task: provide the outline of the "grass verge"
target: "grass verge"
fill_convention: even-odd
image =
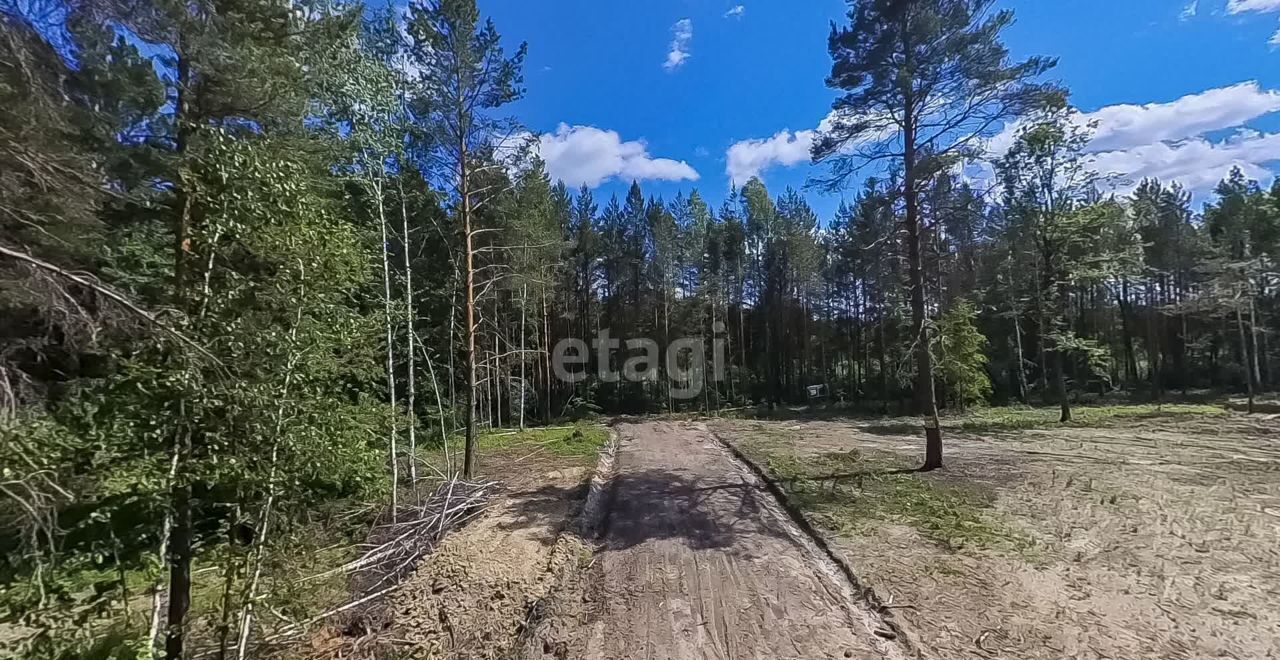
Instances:
[[[968,548],[991,548],[1027,552],[1034,546],[1033,540],[1003,524],[991,511],[991,497],[972,488],[948,483],[932,475],[918,473],[893,456],[858,451],[836,452],[800,457],[790,452],[773,432],[739,441],[739,448],[766,471],[792,502],[816,524],[838,535],[852,535],[866,532],[878,523],[891,522],[909,525],[925,537],[952,551]]]
[[[1064,424],[1059,422],[1059,408],[1007,407],[977,409],[962,416],[946,420],[943,425],[973,432],[1062,427],[1099,427],[1128,421],[1222,416],[1228,413],[1222,406],[1203,404],[1170,404],[1159,406],[1152,404],[1133,405],[1079,406],[1072,408],[1073,420]]]
[[[600,449],[608,439],[608,430],[599,424],[584,421],[565,426],[543,427],[531,427],[524,430],[494,430],[477,434],[477,451],[481,457],[490,452],[530,454],[544,452],[553,456],[566,459],[573,463],[594,463]],[[438,444],[420,451],[421,459],[435,466],[445,466],[445,451]],[[453,436],[448,443],[449,453],[455,469],[460,468],[465,442],[461,436]]]
[[[1104,427],[1144,420],[1173,421],[1224,416],[1234,409],[1243,409],[1243,403],[1223,400],[1205,403],[1133,404],[1104,404],[1076,405],[1072,406],[1073,420],[1064,424],[1059,422],[1060,410],[1057,406],[1010,406],[975,408],[964,412],[944,411],[941,422],[944,429],[978,432],[991,432],[1068,427]],[[772,410],[761,408],[742,408],[716,412],[715,417],[730,419],[786,421],[806,421],[860,419],[869,422],[863,429],[870,432],[897,435],[919,432],[919,421],[885,413],[888,404],[877,407],[864,402],[779,408]],[[1257,404],[1262,410],[1268,404]]]
[[[481,435],[479,445],[483,449],[499,449],[518,446],[541,446],[554,455],[567,458],[594,458],[608,438],[608,430],[597,424],[583,422],[569,426],[537,428],[528,428],[522,431],[503,431]]]

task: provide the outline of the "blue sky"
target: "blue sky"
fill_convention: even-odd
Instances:
[[[831,20],[844,21],[845,3],[839,0],[650,0],[639,2],[588,0],[479,0],[482,13],[493,18],[511,47],[522,39],[530,44],[526,72],[527,95],[511,111],[539,135],[550,170],[572,185],[588,182],[600,200],[624,191],[633,176],[641,178],[646,193],[670,197],[695,186],[718,207],[729,187],[729,165],[740,178],[758,172],[776,195],[787,186],[801,187],[814,170],[799,158],[809,134],[827,114],[835,94],[822,83],[830,65],[825,43]],[[1154,174],[1178,179],[1202,193],[1234,163],[1267,180],[1280,162],[1280,46],[1280,0],[1072,0],[1002,0],[1018,17],[1005,39],[1015,58],[1036,54],[1060,58],[1051,76],[1071,88],[1073,104],[1101,121],[1098,153],[1107,170],[1135,176]],[[840,197],[809,194],[821,216],[829,217]]]

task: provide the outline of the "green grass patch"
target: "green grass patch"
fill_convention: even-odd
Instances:
[[[1100,427],[1129,421],[1221,416],[1228,413],[1222,406],[1203,404],[1168,404],[1160,406],[1153,404],[1133,405],[1079,406],[1072,408],[1073,420],[1065,424],[1059,423],[1060,410],[1056,407],[1005,407],[978,409],[962,416],[944,420],[943,426],[973,432],[1063,427]]]
[[[608,431],[598,424],[580,423],[571,426],[563,427],[529,428],[522,431],[499,431],[480,435],[478,444],[481,449],[497,449],[519,446],[541,446],[554,455],[569,458],[580,458],[595,457],[608,438]]]
[[[793,502],[818,524],[838,534],[852,535],[864,532],[878,523],[892,522],[910,525],[927,538],[953,551],[968,548],[1002,548],[1024,553],[1034,546],[1033,540],[1003,525],[991,512],[991,496],[976,490],[943,481],[939,476],[914,472],[910,466],[891,456],[855,451],[800,457],[766,448],[766,441],[753,440],[746,443],[744,450],[762,465]]]
[[[499,429],[477,434],[477,450],[480,454],[496,451],[523,451],[527,453],[541,450],[558,457],[585,461],[589,459],[594,460],[609,437],[608,430],[600,424],[584,421],[569,426],[531,427],[521,431]],[[421,457],[429,463],[439,466],[445,465],[443,448],[438,445],[419,450]],[[455,468],[459,468],[464,448],[464,440],[461,435],[450,438],[449,449]]]
[[[1059,423],[1060,409],[1056,406],[1019,406],[974,408],[962,413],[948,411],[940,421],[945,429],[977,432],[1069,427],[1102,427],[1136,421],[1174,421],[1227,415],[1230,409],[1243,409],[1243,403],[1226,401],[1211,401],[1198,403],[1136,404],[1081,404],[1072,406],[1073,420],[1065,424]],[[771,411],[765,408],[744,409],[718,415],[723,418],[755,419],[765,421],[801,421],[862,419],[871,422],[864,428],[870,432],[896,435],[918,433],[920,426],[918,420],[884,414],[884,410],[892,406],[860,402],[796,408],[782,407]]]

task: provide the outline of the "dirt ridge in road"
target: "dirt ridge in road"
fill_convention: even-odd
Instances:
[[[481,460],[481,474],[504,476],[504,489],[479,519],[450,535],[424,560],[401,590],[392,596],[390,605],[395,614],[392,628],[384,632],[385,643],[412,658],[448,658],[452,660],[506,660],[519,655],[531,629],[540,621],[544,603],[552,596],[562,575],[575,576],[592,554],[592,546],[577,535],[588,500],[599,511],[603,480],[590,472],[605,454],[558,456],[526,441],[486,453]]]
[[[619,443],[619,436],[615,428],[609,427],[609,438],[601,448],[596,467],[589,482],[587,495],[582,508],[571,526],[570,533],[574,533],[584,539],[595,540],[599,535],[603,526],[604,519],[608,512],[608,502],[612,494],[611,486],[613,482],[616,453]]]
[[[781,487],[770,478],[765,470],[742,452],[732,443],[708,428],[707,432],[739,462],[749,468],[772,495],[774,499],[791,520],[809,539],[831,565],[835,567],[862,602],[878,620],[881,625],[893,633],[895,641],[909,654],[919,656],[919,651],[914,641],[894,618],[893,614],[872,587],[865,585],[842,555],[833,549],[824,534],[813,525],[800,509],[795,506]]]
[[[602,529],[612,492],[615,455],[619,439],[616,429],[609,428],[610,438],[601,449],[595,470],[590,480],[585,501],[575,517],[557,539],[547,568],[549,585],[545,594],[529,605],[518,641],[519,657],[528,660],[565,658],[569,655],[567,639],[574,635],[565,628],[582,624],[587,617],[582,610],[589,595],[589,561],[593,561],[594,545]]]

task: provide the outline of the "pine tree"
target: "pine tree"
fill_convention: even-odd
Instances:
[[[508,133],[503,122],[487,114],[523,96],[522,69],[526,46],[522,43],[513,56],[507,58],[501,46],[501,38],[491,20],[481,23],[475,0],[441,0],[411,5],[407,27],[411,39],[410,56],[420,75],[419,83],[431,96],[421,96],[412,102],[414,116],[428,122],[437,147],[453,178],[454,210],[463,234],[464,315],[466,378],[466,412],[463,474],[469,478],[475,474],[475,424],[477,385],[477,367],[476,234],[475,213],[480,207],[492,201],[493,195],[475,185],[482,154],[493,149],[497,137]]]
[[[1011,11],[988,12],[994,0],[850,0],[849,27],[833,27],[828,45],[834,62],[827,85],[844,93],[834,104],[834,120],[813,146],[814,160],[832,162],[831,186],[838,186],[868,160],[888,159],[900,167],[916,365],[915,405],[918,413],[926,417],[926,470],[942,467],[942,448],[932,376],[933,370],[924,273],[924,225],[921,215],[921,194],[930,180],[958,160],[975,154],[978,139],[1057,92],[1052,86],[1030,82],[1052,67],[1055,61],[1038,57],[1012,64],[998,36],[1014,19]]]

